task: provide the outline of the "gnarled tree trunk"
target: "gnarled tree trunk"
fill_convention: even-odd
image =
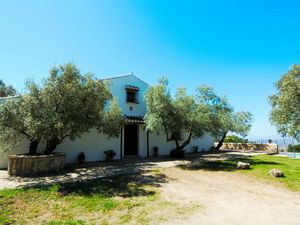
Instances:
[[[54,138],[51,138],[47,140],[45,149],[44,153],[47,154],[51,154],[61,142],[57,137],[52,137]]]
[[[29,154],[32,155],[36,155],[37,153],[37,149],[39,142],[39,140],[37,139],[32,139],[34,140],[30,140],[29,150]]]
[[[184,141],[180,146],[179,141],[180,140],[176,139],[174,140],[176,144],[176,148],[174,152],[170,154],[172,155],[171,156],[176,158],[180,158],[184,157],[184,148],[190,143],[192,135],[192,133],[190,133],[188,139]]]
[[[222,137],[218,144],[215,148],[215,150],[219,150],[221,148],[226,137],[228,132],[226,132]]]

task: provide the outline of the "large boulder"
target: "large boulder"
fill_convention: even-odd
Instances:
[[[246,169],[250,169],[250,163],[246,163],[244,162],[238,161],[237,165],[237,169],[244,169],[242,170]]]
[[[269,176],[270,175],[274,177],[284,177],[284,173],[280,170],[278,169],[273,168],[275,169],[271,169],[269,172]]]

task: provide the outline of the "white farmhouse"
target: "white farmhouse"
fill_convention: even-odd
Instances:
[[[67,140],[62,144],[57,147],[56,152],[66,152],[66,163],[76,163],[78,154],[83,151],[86,158],[86,162],[105,160],[105,156],[104,151],[112,149],[117,153],[114,159],[122,159],[125,157],[135,156],[142,157],[151,157],[153,154],[153,147],[157,146],[159,150],[159,155],[166,155],[175,147],[175,143],[166,141],[166,136],[164,132],[150,133],[145,130],[145,125],[143,121],[146,111],[146,105],[144,99],[144,95],[149,85],[145,82],[141,80],[131,73],[131,74],[116,77],[108,78],[113,96],[117,97],[120,106],[126,119],[126,123],[121,132],[118,138],[108,138],[104,135],[99,133],[94,129],[90,130],[90,132],[83,134],[81,138],[74,141]],[[196,139],[192,139],[191,143],[186,148],[187,151],[192,151],[193,146],[197,146],[200,151],[205,150],[209,150],[213,143],[213,138],[207,134],[206,136]],[[15,150],[6,153],[0,152],[0,168],[7,168],[9,154],[18,153],[28,153],[28,143],[22,143]],[[40,151],[43,147],[43,143],[39,147]]]

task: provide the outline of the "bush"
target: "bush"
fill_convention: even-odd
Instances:
[[[290,144],[289,143],[287,151],[290,152],[300,152],[300,144],[294,145],[294,146]]]
[[[184,152],[185,154],[184,150],[180,149],[172,149],[170,152],[170,157],[173,158],[184,158]]]
[[[226,137],[224,141],[224,143],[247,143],[248,141],[247,139],[241,138],[235,135],[230,135]]]
[[[112,161],[116,154],[116,152],[112,149],[105,151],[104,152],[106,156],[106,161]]]

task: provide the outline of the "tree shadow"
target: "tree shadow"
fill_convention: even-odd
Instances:
[[[185,165],[179,165],[178,167],[182,169],[189,170],[200,170],[217,171],[231,171],[236,170],[236,164],[230,161],[220,161],[222,160],[214,161],[208,161],[196,160],[198,161],[194,161],[189,164]]]
[[[238,168],[237,170],[237,165],[238,161],[241,161],[246,163],[250,163],[250,169],[248,170],[252,170],[254,165],[263,165],[261,164],[268,165],[279,165],[282,163],[266,161],[257,159],[254,159],[250,156],[245,157],[245,156],[241,157],[237,156],[236,157],[230,158],[223,160],[222,161],[222,157],[213,159],[205,158],[206,157],[201,158],[201,157],[195,160],[188,164],[184,165],[179,165],[178,167],[182,169],[189,170],[195,170],[216,171],[232,171],[239,170]]]
[[[74,181],[66,182],[55,185],[57,187],[56,192],[61,196],[65,196],[72,195],[88,197],[88,196],[113,197],[117,196],[125,198],[141,196],[151,196],[155,194],[154,187],[160,187],[162,182],[163,183],[169,182],[165,174],[159,173],[152,173],[148,171],[142,171],[128,174],[123,174],[112,176],[92,179],[80,181]],[[48,191],[53,190],[53,184],[36,184],[23,187],[24,190],[34,189]]]
[[[157,163],[162,162],[170,162],[179,160],[183,159],[172,159],[165,157],[157,157],[148,159],[142,158],[138,159],[122,160],[123,161],[118,160],[111,162],[96,162],[81,164],[68,164],[64,170],[59,173],[49,174],[42,176],[23,177],[13,176],[5,178],[6,180],[20,183],[22,187],[38,185],[43,186],[45,185],[71,183],[97,179],[106,177],[110,177],[115,176],[120,174],[139,173],[143,173],[157,168]]]

